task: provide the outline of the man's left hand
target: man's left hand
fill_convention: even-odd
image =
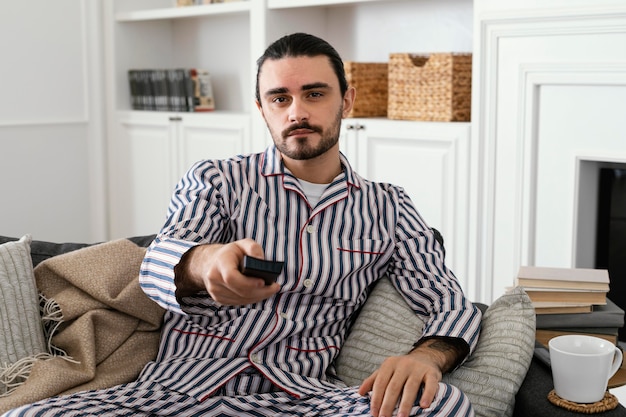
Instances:
[[[443,373],[449,370],[459,359],[459,351],[456,346],[450,344],[446,341],[437,338],[426,340],[411,352],[405,355],[390,357],[384,360],[379,369],[363,381],[359,389],[359,395],[365,395],[371,391],[370,406],[372,417],[391,417],[397,405],[398,411],[397,417],[407,417],[416,400],[421,388],[422,390],[419,404],[420,408],[428,408],[434,399]]]

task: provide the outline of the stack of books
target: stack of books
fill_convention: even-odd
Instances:
[[[609,290],[609,278],[608,271],[603,269],[561,268],[521,266],[515,284],[524,288],[533,303],[537,315],[546,314],[590,313],[595,305],[605,305],[607,301],[607,294]]]
[[[215,107],[210,73],[206,70],[193,68],[178,68],[176,69],[132,69],[128,71],[128,77],[130,88],[131,107],[135,110],[146,110],[188,112],[200,112],[213,111]]]
[[[546,346],[551,338],[566,334],[586,334],[603,338],[617,345],[619,330],[624,326],[624,311],[607,297],[609,289],[609,276],[607,270],[599,269],[531,267],[524,266],[520,268],[516,282],[516,286],[522,286],[531,299],[536,311],[536,340]]]

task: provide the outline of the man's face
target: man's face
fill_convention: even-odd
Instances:
[[[341,120],[350,110],[352,103],[341,96],[338,80],[327,57],[318,55],[317,57],[292,57],[275,60],[267,60],[261,68],[259,79],[259,87],[261,103],[257,103],[265,120],[277,149],[285,156],[294,160],[304,160],[318,157],[337,145],[339,136]]]

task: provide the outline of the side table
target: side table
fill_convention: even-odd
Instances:
[[[532,361],[528,372],[516,396],[516,400],[513,417],[564,417],[587,416],[610,417],[626,417],[626,408],[620,404],[615,409],[608,411],[591,415],[571,412],[550,403],[547,397],[549,392],[554,388],[551,371],[548,367],[535,357]]]

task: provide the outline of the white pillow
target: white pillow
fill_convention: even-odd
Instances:
[[[17,241],[0,244],[0,395],[5,394],[25,379],[35,358],[39,355],[46,353],[46,347],[41,316],[39,306],[39,298],[35,282],[30,254],[31,235],[26,235]]]
[[[530,365],[534,349],[535,329],[535,313],[530,300],[522,288],[517,288],[493,302],[483,316],[481,333],[477,347],[471,356],[455,371],[444,376],[444,381],[456,386],[466,394],[472,403],[476,416],[512,416],[515,397]],[[336,365],[338,376],[349,386],[358,385],[377,368],[387,356],[406,354],[422,333],[424,321],[413,312],[388,280],[384,277],[375,287],[358,317],[339,355]]]

